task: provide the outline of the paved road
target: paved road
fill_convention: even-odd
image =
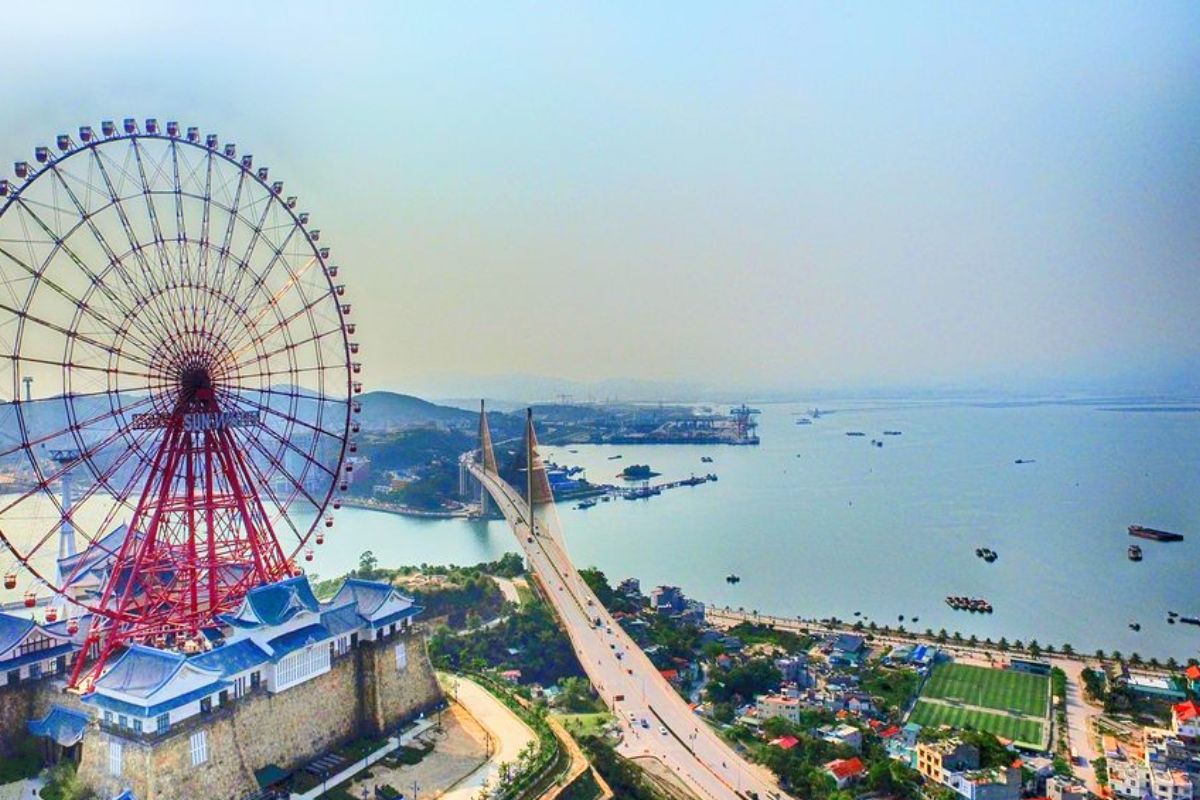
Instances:
[[[1075,660],[1051,659],[1051,663],[1062,670],[1067,674],[1066,707],[1069,744],[1077,756],[1074,768],[1076,776],[1084,780],[1090,791],[1100,796],[1100,789],[1092,763],[1099,755],[1094,747],[1091,732],[1094,719],[1100,712],[1084,701],[1082,673],[1088,664]]]
[[[589,678],[622,727],[623,738],[619,750],[626,757],[653,757],[666,766],[699,798],[717,800],[786,798],[768,772],[743,760],[719,736],[694,714],[689,705],[661,675],[641,650],[607,612],[576,571],[555,526],[539,519],[531,535],[527,506],[521,495],[505,482],[470,463],[471,473],[482,483],[514,531],[544,593],[549,597]]]

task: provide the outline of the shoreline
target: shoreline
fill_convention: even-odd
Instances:
[[[419,509],[399,504],[363,500],[349,497],[342,497],[342,504],[344,508],[353,508],[363,510],[375,511],[409,517],[432,519],[467,519],[478,518],[478,514],[467,507],[453,510],[442,510],[438,511]]]

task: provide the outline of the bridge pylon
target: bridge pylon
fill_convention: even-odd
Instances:
[[[479,440],[480,446],[480,458],[479,462],[484,471],[493,475],[498,474],[497,464],[494,452],[493,443],[485,407],[485,401],[481,398],[480,405]]]
[[[526,468],[527,484],[526,499],[532,513],[538,506],[543,506],[553,502],[553,496],[549,483],[544,463],[539,455],[537,439],[533,421],[532,408],[528,408],[525,437],[526,449]]]

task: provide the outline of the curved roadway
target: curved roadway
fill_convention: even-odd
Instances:
[[[786,798],[766,769],[749,764],[701,720],[604,608],[571,563],[561,538],[553,527],[537,522],[531,535],[527,503],[508,483],[468,460],[467,467],[495,501],[514,532],[544,594],[549,597],[591,681],[620,724],[624,736],[618,752],[627,757],[655,757],[699,798],[718,800]]]

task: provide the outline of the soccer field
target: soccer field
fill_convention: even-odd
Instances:
[[[943,725],[989,732],[999,737],[1012,740],[1036,748],[1041,748],[1043,737],[1043,723],[1030,719],[1016,718],[963,706],[948,706],[921,700],[917,703],[909,720],[923,726],[938,726]]]
[[[1043,717],[1047,715],[1049,683],[1048,676],[959,664],[946,664],[935,668],[921,696],[957,701],[965,705],[1009,711],[1015,711],[1028,716]]]

